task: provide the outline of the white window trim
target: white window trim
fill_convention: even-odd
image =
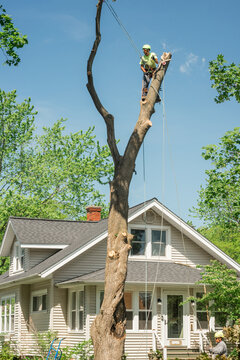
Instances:
[[[69,289],[68,290],[68,332],[71,333],[84,333],[85,329],[85,318],[84,320],[85,314],[85,292],[84,285],[83,285]],[[71,329],[71,296],[73,292],[79,293],[81,290],[83,293],[84,300],[83,309],[83,329],[74,329],[76,330]],[[79,307],[79,295],[77,295],[76,298],[76,309],[80,308]],[[79,323],[79,318],[80,317],[76,316],[76,322],[79,327],[78,321]],[[77,311],[76,313],[78,313]]]
[[[130,293],[132,293],[132,300],[133,322],[133,329],[127,329],[126,332],[129,333],[147,333],[145,332],[151,333],[153,329],[157,329],[157,297],[156,290],[153,294],[153,289],[151,288],[148,289],[147,292],[151,292],[153,296],[152,303],[152,329],[145,329],[139,330],[139,302],[138,304],[139,298],[139,292],[145,292],[146,288],[127,288],[129,287],[125,288],[125,292]],[[97,287],[96,296],[96,306],[97,314],[99,313],[100,309],[100,292],[104,290],[103,286],[99,286]]]
[[[49,311],[46,309],[47,310],[33,311],[33,297],[37,297],[39,296],[46,295],[48,294],[47,289],[39,289],[41,290],[36,290],[31,292],[31,314],[46,313]]]
[[[16,295],[14,294],[8,294],[10,295],[5,295],[0,298],[0,332],[1,334],[6,333],[12,333],[14,332],[15,322],[15,313],[16,299]],[[10,299],[10,304],[13,297],[15,301],[14,306],[14,315],[13,313],[14,318],[14,322],[13,329],[9,330],[11,331],[3,330],[2,327],[2,301],[9,299]],[[10,309],[9,318],[9,322],[11,325],[11,316],[12,314]],[[6,315],[5,318],[4,324],[6,325]]]
[[[18,273],[23,272],[24,269],[23,268],[21,265],[21,259],[24,255],[22,254],[22,250],[23,250],[20,243],[17,241],[15,241],[13,247],[13,271],[14,273]]]
[[[170,260],[172,256],[171,245],[171,230],[170,226],[147,225],[141,224],[133,225],[135,224],[130,224],[128,230],[130,234],[132,229],[134,229],[145,230],[146,246],[145,251],[145,255],[129,255],[129,259],[139,260],[150,259],[154,260],[158,259],[165,260]],[[166,231],[166,255],[164,256],[152,256],[151,254],[152,250],[151,233],[152,230]]]

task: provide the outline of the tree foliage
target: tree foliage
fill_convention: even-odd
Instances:
[[[108,183],[113,173],[113,167],[108,146],[100,146],[95,139],[94,128],[90,128],[85,132],[81,131],[74,133],[66,134],[63,118],[50,127],[44,127],[41,135],[34,134],[34,121],[36,114],[29,98],[18,105],[16,98],[16,91],[6,93],[0,90],[0,235],[4,233],[9,216],[39,217],[60,219],[64,218],[81,219],[85,218],[85,210],[86,206],[93,204],[102,206],[106,215],[106,208],[104,197],[98,189],[98,184]]]
[[[210,77],[213,82],[212,87],[216,89],[218,94],[215,98],[216,103],[221,103],[225,101],[229,100],[233,97],[235,97],[236,101],[240,103],[240,65],[233,63],[227,65],[227,63],[222,54],[218,55],[216,60],[210,61],[209,65]]]
[[[202,186],[199,193],[198,207],[193,210],[199,217],[212,225],[219,225],[225,228],[232,228],[239,232],[240,214],[240,132],[240,128],[236,128],[232,131],[228,131],[220,140],[219,145],[210,145],[203,147],[203,151],[202,155],[205,160],[211,160],[213,168],[205,171],[206,175],[207,175],[205,188]]]
[[[209,240],[212,242],[233,259],[239,263],[240,263],[240,232],[235,229],[230,228],[226,228],[222,226],[218,225],[213,225],[215,226],[206,227],[202,227],[198,229],[199,232]]]
[[[206,305],[207,303],[209,306],[209,310],[214,314],[215,311],[224,313],[231,320],[236,321],[239,319],[240,299],[240,282],[238,281],[236,271],[232,269],[228,269],[227,266],[222,264],[215,260],[212,260],[210,265],[200,266],[199,267],[203,268],[202,276],[201,280],[197,282],[198,286],[200,284],[206,286],[209,290],[200,298],[191,297],[187,300],[194,300],[198,303]]]
[[[28,43],[27,37],[26,35],[22,35],[14,25],[11,16],[7,14],[5,9],[0,4],[0,25],[1,29],[0,34],[0,47],[2,51],[6,58],[5,64],[10,65],[8,66],[14,65],[14,66],[18,65],[20,61],[20,58],[16,51],[21,48]]]

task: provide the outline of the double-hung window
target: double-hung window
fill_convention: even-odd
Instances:
[[[207,312],[206,305],[202,303],[197,302],[196,305],[196,313],[197,329],[200,330],[204,330],[208,329],[208,325]],[[199,292],[196,293],[196,298],[202,299],[203,293]]]
[[[146,241],[146,233],[144,229],[132,229],[131,232],[134,236],[132,243],[131,255],[145,255]]]
[[[152,300],[152,293],[150,292],[139,292],[138,301],[139,299],[139,310],[138,308],[139,314],[139,330],[151,330],[152,328],[152,308],[151,310],[152,303],[151,298]]]
[[[126,319],[127,317],[126,328],[128,330],[132,330],[133,328],[133,294],[130,292],[125,292],[124,295],[124,300],[126,308]]]
[[[18,242],[15,242],[14,246],[14,250],[13,267],[13,271],[19,271],[23,270],[24,264],[24,249],[22,248]]]
[[[14,320],[15,300],[15,295],[10,295],[12,296],[8,296],[1,298],[1,330],[0,328],[1,333],[6,333],[13,332],[14,330]]]
[[[156,327],[157,318],[156,311],[156,298],[154,302],[152,295],[152,291],[126,290],[124,293],[124,299],[126,310],[126,330],[130,331],[147,330],[151,330]],[[97,312],[101,307],[104,295],[104,291],[99,289],[97,292]]]
[[[78,331],[79,330],[83,330],[84,324],[84,292],[85,291],[81,290],[80,291],[76,290],[77,291],[71,291],[70,294],[70,329]]]
[[[31,307],[32,312],[36,312],[47,311],[47,289],[42,289],[44,290],[33,291],[32,294],[32,309]]]
[[[151,233],[151,250],[152,256],[166,256],[166,240],[167,234],[166,230],[152,230]]]
[[[130,229],[131,234],[134,236],[131,244],[132,246],[130,255],[133,257],[146,258],[153,258],[160,257],[168,259],[172,258],[171,257],[170,234],[170,228],[165,226],[166,227],[153,226],[149,225],[143,226],[139,225],[135,227],[131,224]]]

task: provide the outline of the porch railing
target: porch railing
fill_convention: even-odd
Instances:
[[[155,330],[153,330],[152,333],[152,347],[153,351],[156,351],[157,347],[157,341],[158,341],[160,345],[163,352],[163,360],[167,360],[167,349],[164,345],[162,341],[159,336]]]
[[[200,331],[199,334],[199,348],[200,352],[204,352],[204,340],[205,340],[207,344],[211,344],[210,343],[207,337],[204,333]]]

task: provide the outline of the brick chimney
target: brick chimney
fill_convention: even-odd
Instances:
[[[97,206],[90,206],[86,208],[87,212],[87,221],[100,221],[101,219],[101,207]]]

